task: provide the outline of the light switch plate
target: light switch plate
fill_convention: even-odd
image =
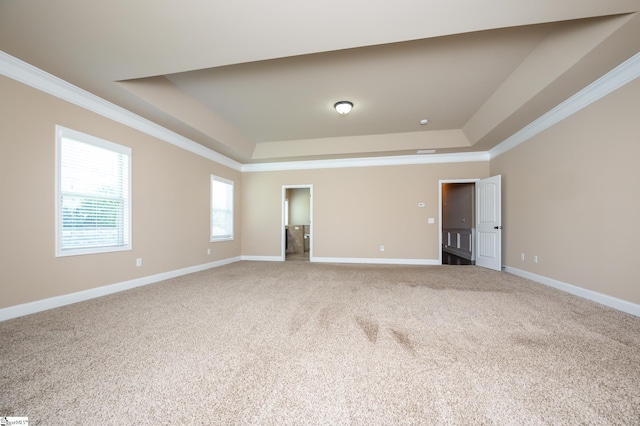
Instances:
[[[433,224],[435,223],[435,219],[433,218],[428,218],[428,222],[429,224]]]

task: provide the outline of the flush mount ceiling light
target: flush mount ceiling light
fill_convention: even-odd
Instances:
[[[340,101],[336,103],[335,102],[334,107],[339,114],[343,115],[348,114],[351,110],[353,106],[353,103],[348,101]]]

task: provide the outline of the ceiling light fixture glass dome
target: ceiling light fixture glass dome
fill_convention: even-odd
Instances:
[[[349,113],[353,107],[353,103],[348,101],[340,101],[336,103],[335,102],[334,107],[339,114],[344,115]]]

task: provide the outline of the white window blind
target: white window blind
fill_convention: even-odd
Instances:
[[[222,178],[212,175],[211,178],[211,241],[232,240],[234,236],[233,234],[234,226],[233,218],[234,214],[233,207],[233,197],[234,185],[233,181]]]
[[[57,131],[57,148],[58,152],[57,177],[57,256],[125,250],[130,249],[130,148],[58,126]]]

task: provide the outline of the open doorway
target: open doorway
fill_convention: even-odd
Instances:
[[[441,251],[440,258],[442,264],[453,262],[457,264],[474,264],[481,267],[498,271],[502,271],[502,237],[501,176],[497,175],[482,179],[452,180],[441,180],[439,189],[440,238]],[[456,196],[456,192],[461,193]]]
[[[312,256],[312,185],[292,185],[290,186],[283,186],[283,228],[282,233],[283,239],[282,256],[283,260],[290,261],[298,261],[307,262],[311,260]]]
[[[474,265],[476,252],[475,242],[476,238],[476,219],[475,215],[476,207],[476,180],[441,181],[440,195],[441,211],[441,263],[451,265]]]

